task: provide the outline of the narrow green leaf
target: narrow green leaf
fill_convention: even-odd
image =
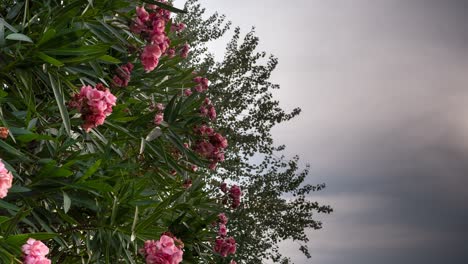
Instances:
[[[26,242],[29,238],[33,238],[39,240],[47,240],[53,238],[57,236],[57,234],[53,233],[30,233],[28,234],[21,234],[9,236],[6,240],[8,244],[16,246],[20,246],[26,243]]]
[[[30,192],[31,190],[31,189],[21,186],[17,185],[13,185],[8,191],[10,192],[8,193],[21,193]]]
[[[78,182],[82,182],[84,181],[94,174],[100,167],[102,160],[98,160],[90,167],[88,169],[81,178],[80,178]]]
[[[9,209],[7,210],[17,211],[21,209],[15,205],[9,203],[2,200],[0,200],[0,208]]]
[[[33,43],[33,41],[27,36],[23,34],[19,33],[13,33],[6,36],[7,41],[8,40],[12,40],[23,41]]]
[[[25,154],[19,151],[17,148],[13,147],[4,141],[2,140],[0,140],[0,148],[4,149],[7,152],[22,159],[23,160],[30,161],[29,157]]]
[[[64,65],[64,63],[54,58],[49,56],[46,54],[42,52],[38,52],[37,55],[39,58],[46,62],[59,67]]]
[[[66,131],[69,136],[71,136],[71,126],[68,111],[64,101],[64,97],[61,88],[60,83],[57,84],[55,79],[54,79],[50,73],[49,72],[49,77],[56,101],[58,105],[60,113],[62,117],[63,123]]]
[[[118,64],[122,62],[120,60],[109,55],[104,55],[98,58],[98,59],[103,61],[106,62],[113,64]]]
[[[2,48],[5,44],[4,28],[4,24],[0,22],[0,46],[2,46]]]
[[[69,210],[71,206],[71,200],[67,193],[63,191],[63,205],[64,211],[66,214]]]
[[[47,42],[53,38],[56,34],[56,30],[54,29],[50,29],[48,30],[44,33],[42,37],[37,44],[38,45],[40,45]]]

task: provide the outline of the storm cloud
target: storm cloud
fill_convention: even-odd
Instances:
[[[237,25],[246,30],[255,25],[261,41],[260,49],[271,52],[279,58],[280,63],[272,79],[283,87],[275,95],[287,110],[299,105],[303,111],[299,117],[287,124],[275,127],[274,134],[277,143],[286,144],[289,155],[300,154],[303,161],[312,165],[309,183],[327,183],[327,189],[313,195],[311,199],[331,204],[336,211],[330,216],[318,216],[324,223],[324,230],[310,232],[313,260],[308,260],[300,255],[294,242],[286,241],[281,244],[282,250],[297,263],[336,264],[437,263],[468,264],[468,99],[468,1],[390,0],[299,0],[295,1],[263,0],[252,1],[202,0],[202,4],[211,12],[218,11],[225,14]],[[223,54],[220,43],[211,46],[214,53]]]

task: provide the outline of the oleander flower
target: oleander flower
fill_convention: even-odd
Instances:
[[[29,238],[26,243],[22,247],[22,252],[27,255],[36,256],[44,256],[48,254],[49,253],[49,249],[45,244],[40,241],[33,238]]]
[[[74,95],[68,104],[70,108],[74,108],[81,112],[81,117],[84,121],[82,126],[88,133],[91,129],[103,124],[107,116],[109,116],[112,112],[112,107],[116,105],[116,97],[111,93],[109,89],[105,87],[99,82],[94,89],[91,85],[86,86],[82,86],[80,93]]]
[[[12,187],[13,177],[12,173],[7,170],[3,162],[0,159],[0,199],[1,199],[7,196],[8,192],[8,190]]]
[[[231,254],[235,254],[236,250],[236,242],[234,238],[233,237],[225,238],[218,237],[215,241],[214,251],[217,253],[219,253],[222,257],[226,257]]]
[[[6,139],[8,137],[9,133],[9,129],[6,127],[0,127],[0,139]]]
[[[160,48],[159,45],[149,45],[144,48],[144,49],[141,55],[141,60],[143,65],[146,72],[150,72],[154,70],[157,66],[159,62],[159,58],[160,58],[162,53]]]
[[[162,235],[158,241],[152,240],[145,241],[144,248],[140,249],[140,251],[144,256],[147,264],[177,264],[182,262],[183,256],[183,252],[181,246],[177,246],[173,238],[167,235]]]

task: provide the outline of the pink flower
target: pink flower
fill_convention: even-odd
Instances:
[[[222,237],[225,237],[227,234],[227,229],[225,224],[220,224],[219,227],[218,235]]]
[[[210,137],[210,141],[216,148],[220,148],[224,149],[228,147],[228,143],[226,138],[224,138],[221,134],[217,133],[215,133],[211,136]]]
[[[192,185],[192,180],[190,179],[186,179],[183,184],[183,187],[186,189],[190,188]]]
[[[208,168],[211,170],[215,170],[217,166],[217,162],[214,161],[210,163]]]
[[[191,89],[185,89],[184,92],[185,97],[186,96],[190,96],[192,93]]]
[[[240,187],[236,185],[232,185],[230,189],[229,194],[232,197],[240,197],[242,194]]]
[[[52,262],[44,256],[49,253],[49,248],[44,244],[40,241],[36,240],[32,238],[29,238],[26,243],[22,247],[22,251],[25,255],[24,264],[49,264]]]
[[[172,58],[174,57],[176,52],[174,48],[171,48],[166,51],[168,52],[166,52],[169,57]]]
[[[208,114],[208,110],[205,106],[201,106],[200,109],[200,114],[203,116],[207,116]]]
[[[132,63],[128,63],[124,65],[123,65],[117,69],[117,73],[118,74],[114,75],[113,80],[116,86],[120,87],[124,87],[128,86],[129,80],[130,82],[131,73],[134,67]]]
[[[161,103],[157,103],[156,105],[156,109],[160,112],[162,112],[165,108],[163,104]]]
[[[207,78],[202,77],[198,76],[199,77],[196,77],[192,80],[198,84],[195,88],[198,92],[200,92],[208,90],[208,88],[209,82]]]
[[[142,55],[141,53],[141,60],[145,70],[149,72],[155,69],[159,63],[159,59],[162,53],[161,50],[158,45],[149,45],[144,48]]]
[[[51,260],[43,256],[33,256],[29,255],[25,257],[23,264],[51,264]]]
[[[230,264],[236,264],[238,263],[234,260],[231,260]]]
[[[75,108],[81,112],[84,123],[82,126],[86,132],[93,128],[103,124],[106,117],[112,113],[112,107],[116,105],[117,98],[111,93],[109,89],[98,83],[95,88],[89,86],[82,86],[79,94],[75,94],[72,98],[68,104],[70,108]]]
[[[204,91],[202,86],[200,85],[198,85],[194,87],[195,90],[200,93]]]
[[[183,258],[183,252],[181,247],[176,246],[172,237],[166,235],[162,235],[160,239],[156,241],[152,240],[146,241],[144,247],[140,251],[145,257],[147,264],[177,264],[181,262]]]
[[[141,7],[137,6],[136,9],[136,11],[138,19],[139,19],[143,22],[145,22],[149,20],[149,13],[146,11],[144,7]]]
[[[125,81],[118,76],[116,75],[114,75],[113,80],[114,84],[119,87],[123,87],[126,86],[125,83]]]
[[[218,237],[215,241],[214,251],[218,253],[223,257],[227,257],[230,254],[235,254],[236,250],[236,242],[234,238],[233,237],[225,238]]]
[[[196,152],[205,157],[210,157],[215,149],[213,145],[210,143],[206,141],[201,141],[196,145],[195,150]]]
[[[222,224],[226,225],[228,221],[228,219],[224,213],[220,213],[218,216],[218,221]]]
[[[236,208],[240,205],[240,201],[242,194],[240,187],[236,185],[234,185],[230,188],[229,192],[229,196],[232,200],[231,208]]]
[[[183,58],[187,58],[190,48],[189,44],[185,44],[182,48],[181,51],[180,56]]]
[[[8,137],[9,133],[9,129],[6,127],[0,127],[0,139],[6,139]]]
[[[222,192],[226,193],[227,191],[227,183],[223,182],[222,184],[221,182],[220,188]]]
[[[159,34],[163,34],[165,30],[165,23],[164,19],[160,18],[153,20],[153,24],[152,22],[153,28],[153,33]]]
[[[0,199],[6,197],[9,189],[12,187],[13,177],[13,176],[5,167],[4,163],[0,160]]]
[[[179,32],[183,31],[186,27],[187,26],[183,23],[178,23],[180,24],[173,24],[171,27],[171,31],[179,33]]]
[[[156,125],[160,125],[163,120],[163,114],[161,113],[159,113],[155,115],[154,122]]]
[[[151,37],[151,41],[153,45],[158,45],[158,46],[160,49],[162,54],[164,54],[169,47],[170,42],[168,37],[163,33],[161,34],[153,32],[153,33]]]
[[[208,114],[207,114],[210,119],[212,120],[216,119],[217,113],[216,115],[216,111],[214,107],[215,106],[210,105],[212,106],[209,106],[208,110]]]
[[[137,18],[133,21],[133,22],[130,28],[131,31],[136,34],[140,34],[148,30],[146,25],[145,22],[141,21],[141,19]]]
[[[36,240],[33,238],[29,238],[26,243],[22,247],[22,252],[27,255],[38,256],[44,256],[48,254],[49,253],[49,249],[45,244],[38,240]]]

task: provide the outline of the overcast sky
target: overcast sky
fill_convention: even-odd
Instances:
[[[307,260],[296,250],[298,246],[290,241],[282,244],[282,250],[297,263],[332,264],[403,264],[434,263],[468,264],[468,1],[432,0],[302,0],[290,1],[268,0],[200,0],[209,13],[218,12],[224,14],[246,33],[254,25],[260,40],[260,48],[277,56],[280,63],[272,79],[281,85],[281,90],[275,94],[285,109],[301,107],[303,111],[299,117],[287,124],[274,128],[274,136],[277,144],[287,144],[287,154],[297,154],[312,166],[309,183],[327,183],[327,189],[313,195],[312,199],[331,204],[336,210],[331,216],[322,217],[324,230],[310,232],[312,260]],[[214,53],[222,54],[219,44],[211,46]]]

